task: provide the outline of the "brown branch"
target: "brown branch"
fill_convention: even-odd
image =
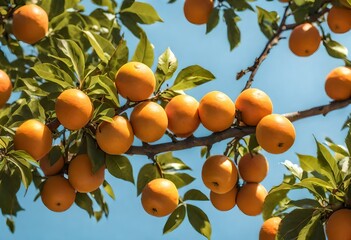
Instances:
[[[259,68],[262,63],[266,58],[272,48],[279,42],[281,34],[284,30],[285,25],[287,17],[289,16],[289,9],[290,5],[288,5],[285,9],[282,20],[281,21],[276,32],[266,44],[263,50],[259,56],[255,61],[254,64],[246,69],[239,72],[236,77],[237,80],[244,76],[246,73],[251,72],[250,76],[249,77],[243,90],[250,88],[251,86],[255,76]]]
[[[255,133],[255,127],[234,127],[221,132],[212,134],[208,136],[200,137],[190,137],[186,139],[175,142],[170,142],[158,144],[151,145],[137,146],[132,146],[126,154],[133,155],[142,155],[153,156],[159,153],[171,151],[175,151],[187,149],[200,146],[209,146],[226,139],[235,138],[241,138],[248,135]],[[351,104],[351,98],[343,101],[334,101],[328,104],[316,107],[301,111],[290,113],[282,114],[292,121],[297,121],[297,120],[313,116],[322,115],[324,116],[328,113],[335,110],[343,108]]]

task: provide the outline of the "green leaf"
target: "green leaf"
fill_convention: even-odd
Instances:
[[[206,26],[206,34],[210,32],[218,25],[219,21],[219,8],[215,8],[212,10],[207,23]]]
[[[38,75],[40,77],[46,80],[60,85],[61,87],[66,88],[74,87],[74,84],[72,78],[65,72],[60,69],[54,65],[49,63],[40,63],[42,64],[37,64],[32,68]]]
[[[89,31],[84,31],[83,29],[83,32],[86,36],[96,53],[99,57],[104,63],[108,63],[109,60],[112,54],[114,53],[115,49],[111,43],[106,39],[100,36]]]
[[[283,218],[278,230],[277,238],[280,239],[297,239],[300,232],[309,222],[310,221],[315,210],[313,209],[295,209],[289,213]]]
[[[100,75],[92,77],[92,81],[96,81],[96,85],[100,86],[104,91],[106,93],[104,94],[106,98],[111,100],[116,108],[120,106],[118,98],[117,90],[115,85],[113,81],[111,81],[111,79],[106,76],[102,75]]]
[[[137,195],[141,195],[140,194],[147,183],[156,178],[159,178],[160,176],[156,165],[149,163],[151,164],[147,164],[142,167],[139,172],[137,182]]]
[[[239,11],[243,11],[248,9],[254,12],[255,11],[252,7],[248,2],[247,0],[227,0],[228,3],[235,9]]]
[[[287,160],[286,159],[283,163],[284,166],[296,177],[300,180],[303,178],[303,169],[299,166],[297,164],[293,164],[291,161]]]
[[[239,20],[239,18],[235,13],[233,9],[225,9],[224,12],[224,16],[225,22],[227,26],[227,37],[230,44],[230,50],[232,50],[239,45],[241,37],[240,29],[238,28],[237,23]]]
[[[77,192],[76,195],[75,202],[77,205],[78,206],[84,210],[86,210],[90,217],[94,216],[93,203],[91,199],[88,194],[84,193]]]
[[[346,157],[347,156],[349,156],[349,152],[348,151],[344,146],[335,144],[331,139],[327,137],[326,139],[326,143],[329,148],[336,153],[338,153]]]
[[[96,4],[101,6],[105,6],[107,7],[109,12],[111,13],[115,13],[115,8],[117,7],[117,3],[113,0],[91,0]]]
[[[171,181],[175,184],[177,188],[180,188],[185,186],[188,185],[195,180],[195,178],[186,173],[170,172],[164,172],[164,178],[165,178]]]
[[[199,208],[193,205],[189,204],[187,204],[186,207],[187,207],[187,211],[188,219],[193,228],[198,232],[204,236],[208,239],[211,239],[211,225],[209,220],[206,214]]]
[[[199,190],[195,189],[191,189],[189,190],[184,194],[183,201],[191,200],[202,201],[207,201],[209,200],[208,197]]]
[[[165,81],[171,78],[178,67],[178,61],[174,54],[169,47],[159,56],[158,60],[157,69],[155,74],[156,80],[156,92],[157,92]]]
[[[321,219],[322,217],[321,213],[316,213],[318,214],[314,214],[313,216],[307,224],[303,227],[298,235],[298,236],[297,240],[316,239],[321,240],[325,240],[325,237],[323,223]]]
[[[112,186],[105,180],[104,179],[103,186],[103,187],[106,193],[114,200],[115,200],[115,196]]]
[[[290,200],[287,204],[288,206],[292,207],[305,208],[303,209],[310,208],[316,208],[321,207],[321,206],[320,202],[314,199],[303,198],[305,199],[294,200]]]
[[[129,50],[127,46],[127,42],[125,40],[121,40],[117,46],[109,61],[108,62],[108,68],[111,73],[109,74],[109,78],[114,79],[117,72],[119,68],[123,65],[128,62]]]
[[[278,23],[279,17],[277,12],[276,11],[272,11],[270,12],[258,6],[256,6],[257,10],[258,22],[262,33],[269,39],[271,39],[274,35],[278,27]]]
[[[87,153],[92,164],[92,169],[93,173],[97,172],[100,168],[104,166],[105,162],[105,154],[102,150],[98,148],[96,143],[94,139],[88,134],[86,134],[87,148]]]
[[[120,14],[120,19],[124,26],[126,26],[131,32],[135,37],[139,38],[141,34],[143,31],[139,26],[137,23],[137,21],[134,16],[135,16],[134,14],[125,12]]]
[[[6,218],[6,224],[11,232],[12,233],[16,232],[15,231],[15,223],[13,219],[11,218]]]
[[[323,40],[323,45],[324,45],[326,49],[328,54],[332,57],[342,59],[346,59],[348,54],[348,50],[346,47],[339,43],[335,41],[330,39],[325,39],[327,40]]]
[[[143,32],[142,31],[140,38],[140,39],[134,54],[132,58],[132,62],[133,61],[141,62],[150,67],[153,65],[154,59],[154,47],[149,41],[145,33]]]
[[[181,159],[174,157],[173,156],[172,152],[165,152],[167,153],[159,154],[156,159],[156,160],[160,165],[163,171],[171,170],[191,170],[191,168],[184,163]]]
[[[186,209],[184,205],[182,204],[177,207],[168,218],[164,226],[163,230],[163,234],[165,234],[174,231],[183,221],[185,217],[186,213]]]
[[[160,17],[156,11],[153,7],[153,6],[147,3],[139,2],[133,2],[133,4],[127,8],[125,8],[119,12],[122,13],[131,13],[137,15],[140,20],[139,22],[145,24],[152,24],[158,21],[158,22],[162,22],[163,21]]]
[[[114,177],[128,181],[134,184],[133,169],[131,164],[128,158],[124,156],[120,155],[111,155],[107,154],[106,157],[106,166],[111,175],[115,176]]]
[[[19,204],[16,195],[20,187],[21,179],[21,177],[19,173],[18,175],[18,171],[12,171],[11,175],[7,174],[4,172],[0,172],[0,208],[2,212],[3,215],[9,215],[16,216],[18,211],[24,210]]]
[[[320,199],[324,199],[325,197],[325,195],[328,190],[330,191],[335,188],[330,184],[332,183],[328,182],[327,182],[321,179],[313,177],[303,179],[301,182],[295,184],[294,186],[302,187],[307,189],[313,193],[316,198]],[[317,188],[320,187],[322,188]]]
[[[72,66],[74,70],[78,77],[79,82],[80,81],[82,80],[84,76],[85,64],[85,57],[82,50],[77,43],[72,40],[58,39],[57,38],[57,43],[58,43],[57,47],[61,50],[64,55],[69,58]]]
[[[265,220],[271,217],[274,210],[285,198],[286,200],[287,195],[289,191],[295,188],[292,184],[284,183],[272,188],[269,192],[265,199],[263,209],[262,215],[264,220]]]
[[[174,91],[177,90],[185,90],[193,88],[210,81],[216,78],[215,77],[210,71],[209,71],[205,69],[198,65],[192,65],[181,70],[177,76],[172,87],[170,89]]]
[[[30,168],[24,164],[23,163],[23,159],[19,158],[16,158],[13,156],[9,157],[8,160],[14,164],[18,169],[20,171],[22,182],[26,190],[28,188],[32,181],[32,176]]]

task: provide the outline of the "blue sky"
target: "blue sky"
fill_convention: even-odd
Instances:
[[[136,188],[132,184],[113,178],[107,173],[107,179],[113,187],[116,195],[116,201],[106,196],[110,209],[110,215],[99,222],[89,218],[86,212],[75,206],[63,213],[55,213],[46,209],[40,200],[33,202],[35,191],[32,187],[25,196],[23,191],[19,193],[20,204],[27,210],[19,213],[16,219],[16,231],[13,235],[8,231],[3,218],[0,222],[1,239],[35,239],[40,240],[53,239],[137,239],[153,240],[170,239],[205,239],[191,228],[189,223],[186,219],[181,226],[170,234],[162,235],[162,229],[167,218],[155,218],[145,213],[141,207],[140,198],[136,196]],[[155,45],[155,56],[157,57],[169,46],[179,60],[179,70],[190,65],[198,64],[209,70],[216,76],[216,80],[186,92],[199,100],[207,91],[218,90],[224,92],[234,100],[245,85],[245,77],[239,81],[234,80],[236,73],[252,64],[264,47],[266,40],[258,27],[256,14],[252,12],[239,13],[242,20],[239,24],[242,35],[242,42],[238,48],[230,52],[226,37],[226,31],[223,20],[214,31],[207,35],[205,33],[205,26],[198,26],[188,23],[183,16],[183,0],[179,0],[173,4],[167,4],[165,0],[147,0],[155,7],[165,22],[144,27],[150,41]],[[324,91],[325,76],[334,68],[344,64],[341,60],[333,59],[328,56],[323,46],[313,55],[307,58],[298,58],[289,51],[287,39],[283,39],[272,51],[257,73],[253,87],[260,88],[272,98],[275,113],[286,113],[326,104],[330,101]],[[342,143],[346,133],[339,130],[350,111],[349,107],[330,113],[325,117],[319,116],[301,120],[294,123],[297,135],[295,145],[284,154],[276,155],[264,153],[269,161],[270,169],[268,177],[263,181],[263,185],[268,189],[280,183],[286,170],[280,163],[287,159],[297,163],[296,153],[315,154],[314,136],[321,141],[328,136],[338,143]],[[204,209],[212,223],[212,240],[237,239],[258,240],[258,232],[263,220],[261,216],[249,217],[240,212],[237,207],[227,212],[219,212],[209,202],[193,203]],[[198,188],[208,195],[209,191],[203,185],[201,179],[201,167],[204,159],[200,157],[200,148],[194,148],[173,153],[193,168],[192,175],[197,178],[191,185],[181,189],[180,194],[191,188]],[[282,12],[284,4],[277,2],[258,1],[252,5],[258,5],[267,9]],[[133,164],[135,179],[141,166],[149,162],[148,157],[134,156],[129,158]],[[334,39],[339,41],[350,49],[350,33],[340,36],[332,35]],[[138,41],[126,31],[126,38],[132,54]],[[213,145],[212,154],[221,154],[226,146],[226,141]],[[203,136],[210,134],[201,127],[194,135]],[[289,31],[282,35],[288,37]]]

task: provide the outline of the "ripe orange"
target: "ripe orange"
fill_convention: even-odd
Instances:
[[[316,52],[319,47],[321,41],[321,37],[317,28],[313,25],[309,23],[303,23],[293,29],[290,35],[289,42],[289,47],[292,52],[296,55],[302,57],[310,56],[311,55],[315,52]]]
[[[156,81],[154,74],[150,68],[146,65],[142,63],[138,62],[128,62],[121,67],[116,74],[115,79],[115,84],[117,88],[118,93],[123,97],[136,102],[145,100],[151,96],[155,89]]]
[[[51,150],[52,144],[52,134],[50,130],[46,125],[35,119],[31,119],[22,123],[17,129],[14,138],[14,148],[17,150],[24,150],[36,160],[38,160],[45,156]]]
[[[80,90],[76,89],[69,89],[63,91],[58,97],[56,101],[55,108],[56,114],[59,121],[64,127],[70,130],[78,130],[82,128],[90,121],[93,111],[93,106],[91,101],[89,97],[85,93]]]
[[[0,108],[4,107],[6,103],[9,99],[11,95],[12,89],[13,89],[11,81],[8,75],[2,70],[0,70]]]
[[[62,156],[52,165],[51,165],[49,156],[47,155],[42,158],[41,158],[39,162],[40,166],[41,169],[46,176],[50,176],[58,174],[63,168],[65,162],[63,156]]]
[[[172,132],[179,137],[187,137],[191,135],[198,127],[200,123],[200,119],[199,117],[198,110],[199,104],[197,100],[191,96],[187,95],[179,95],[173,98],[172,98],[170,102],[166,105],[165,109],[168,119],[168,129]]]
[[[248,153],[241,157],[239,161],[238,166],[239,173],[242,179],[247,182],[254,182],[258,183],[264,180],[268,173],[269,166],[268,162],[265,157],[261,154],[257,153]]]
[[[218,194],[212,191],[210,193],[210,200],[213,206],[217,209],[221,211],[228,211],[232,209],[236,204],[236,195],[237,197],[238,187],[236,186],[234,186],[234,188],[228,192],[223,194]]]
[[[275,154],[279,154],[284,152],[288,150],[293,144],[295,140],[295,129],[292,123],[285,117],[281,115],[277,114],[270,114],[263,118],[259,123],[256,128],[256,137],[259,145],[267,152]]]
[[[351,210],[349,209],[342,209],[335,211],[329,218],[326,223],[326,232],[328,239],[329,240],[350,240],[351,238],[351,231],[350,227],[351,223]]]
[[[76,192],[67,179],[60,175],[50,176],[45,182],[41,191],[41,197],[42,201],[47,208],[53,211],[58,212],[62,212],[70,208],[72,204],[73,204],[75,200]]]
[[[146,142],[153,142],[159,140],[165,133],[167,129],[168,122],[167,115],[165,111],[162,106],[157,103],[149,101],[147,101],[138,104],[133,110],[131,114],[130,121],[134,133],[141,141]]]
[[[237,200],[237,205],[241,211],[245,214],[249,216],[255,216],[261,214],[263,206],[264,200],[268,193],[264,186],[259,183],[247,183],[242,186],[238,192],[236,202]]]
[[[329,27],[332,32],[337,33],[344,33],[348,32],[351,28],[351,9],[344,7],[333,6],[330,10],[327,17],[327,22]]]
[[[96,139],[99,146],[103,151],[109,154],[113,155],[117,155],[125,153],[129,149],[132,144],[134,139],[134,135],[132,127],[129,121],[125,118],[121,116],[114,116],[112,122],[102,122],[98,127],[96,133]]]
[[[48,31],[49,22],[47,13],[40,7],[36,5],[32,4],[28,4],[20,7],[16,9],[13,15],[12,31],[17,39],[29,44],[33,44],[45,37]]]
[[[73,158],[70,163],[68,169],[68,177],[69,181],[73,187],[75,189],[79,192],[84,193],[92,192],[98,188],[103,183],[105,175],[105,168],[103,165],[97,172],[93,173],[92,168],[92,164],[87,154],[81,154]]]
[[[275,240],[279,227],[280,224],[282,219],[279,217],[272,217],[268,219],[262,224],[259,234],[259,240]]]
[[[203,165],[202,170],[202,179],[206,187],[207,187],[212,191],[219,194],[223,194],[229,192],[236,185],[238,178],[238,174],[237,169],[234,163],[227,157],[223,155],[213,155],[208,158]]]
[[[334,100],[343,100],[347,99],[351,97],[351,68],[342,66],[334,69],[327,75],[325,83],[325,90],[328,96]]]
[[[207,23],[212,10],[214,6],[214,4],[213,0],[185,0],[183,11],[186,19],[191,23],[199,25]]]
[[[235,108],[240,111],[241,115],[241,120],[247,125],[252,126],[256,126],[261,119],[265,116],[272,113],[273,107],[271,100],[268,95],[264,92],[258,89],[253,88],[249,88],[240,93],[238,97],[235,102]]]
[[[141,200],[142,205],[145,211],[152,216],[161,217],[168,215],[174,211],[178,207],[179,197],[178,191],[174,183],[169,180],[161,178],[156,178],[158,179],[154,179],[147,184],[142,191]]]
[[[221,92],[217,91],[213,91],[206,94],[201,100],[199,104],[199,115],[201,122],[204,126],[206,128],[211,131],[215,132],[219,132],[228,129],[232,125],[235,115],[235,106],[232,100],[225,94]]]

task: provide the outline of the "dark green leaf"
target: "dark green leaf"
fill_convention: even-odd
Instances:
[[[13,219],[11,218],[6,218],[6,224],[11,232],[12,233],[16,232],[15,231],[15,224]]]
[[[185,217],[186,211],[185,206],[182,204],[177,207],[168,218],[164,226],[163,230],[163,234],[165,234],[171,232],[177,228],[183,221]]]
[[[119,68],[123,65],[128,62],[128,59],[129,51],[125,40],[121,40],[119,44],[117,46],[108,63],[108,68],[111,73],[109,76],[112,79],[114,79],[117,72]]]
[[[114,11],[117,6],[116,2],[113,0],[93,0],[94,3],[101,6],[105,6],[107,7],[109,12],[113,13],[116,11]]]
[[[84,193],[77,192],[76,194],[75,203],[81,208],[85,210],[86,210],[90,217],[94,216],[93,203],[91,199],[88,194]]]
[[[184,201],[189,200],[203,201],[207,201],[209,200],[208,197],[199,190],[195,189],[191,189],[187,191],[184,195],[183,199]]]
[[[173,156],[172,152],[165,152],[167,153],[159,154],[156,159],[156,160],[161,166],[162,170],[166,171],[169,170],[191,170],[191,168],[185,164],[182,160]]]
[[[321,213],[316,213],[318,214],[314,214],[312,218],[310,220],[301,230],[298,236],[297,240],[316,239],[321,240],[325,240],[325,237],[323,225],[321,218],[322,217]]]
[[[134,184],[133,169],[131,164],[128,158],[124,156],[120,155],[106,155],[106,166],[111,175],[115,176],[114,177],[128,181]]]
[[[313,209],[295,209],[289,213],[283,218],[278,230],[278,234],[277,235],[278,239],[297,239],[300,232],[308,223],[312,217],[313,214],[315,210]]]
[[[143,32],[142,31],[140,38],[140,39],[134,54],[132,58],[132,61],[142,62],[143,63],[150,67],[153,65],[154,59],[154,47],[149,41],[145,33]]]
[[[158,60],[157,69],[155,74],[156,80],[156,92],[157,92],[165,81],[171,78],[178,67],[178,61],[174,54],[170,49],[171,48],[167,48],[159,57]]]
[[[241,34],[239,29],[237,25],[237,23],[239,20],[239,18],[232,9],[225,9],[224,12],[224,17],[227,27],[227,37],[230,44],[230,50],[232,50],[239,45],[241,37]]]
[[[193,88],[212,80],[216,77],[209,71],[205,69],[198,65],[192,65],[181,70],[177,76],[173,85],[170,89],[174,91],[175,90],[185,90]]]
[[[195,230],[204,236],[208,239],[212,238],[211,237],[211,225],[209,220],[206,214],[199,208],[193,205],[189,204],[186,205],[187,209],[188,220]]]
[[[138,175],[137,186],[137,195],[141,195],[140,194],[147,183],[156,178],[159,178],[160,176],[156,165],[152,164],[145,164],[140,170]]]
[[[207,23],[206,26],[206,33],[209,33],[210,32],[218,25],[219,21],[219,8],[215,8],[212,10]]]
[[[262,33],[269,39],[270,39],[274,36],[275,32],[276,29],[277,31],[279,17],[276,11],[272,11],[270,12],[264,9],[257,6],[258,22]]]
[[[90,160],[92,164],[92,169],[93,173],[97,172],[99,169],[105,165],[105,154],[102,150],[98,148],[96,143],[94,139],[88,134],[86,135],[87,147],[87,152]]]
[[[104,63],[108,63],[109,60],[112,54],[114,53],[115,49],[111,43],[106,39],[100,36],[89,31],[83,31],[96,53],[99,57]]]

